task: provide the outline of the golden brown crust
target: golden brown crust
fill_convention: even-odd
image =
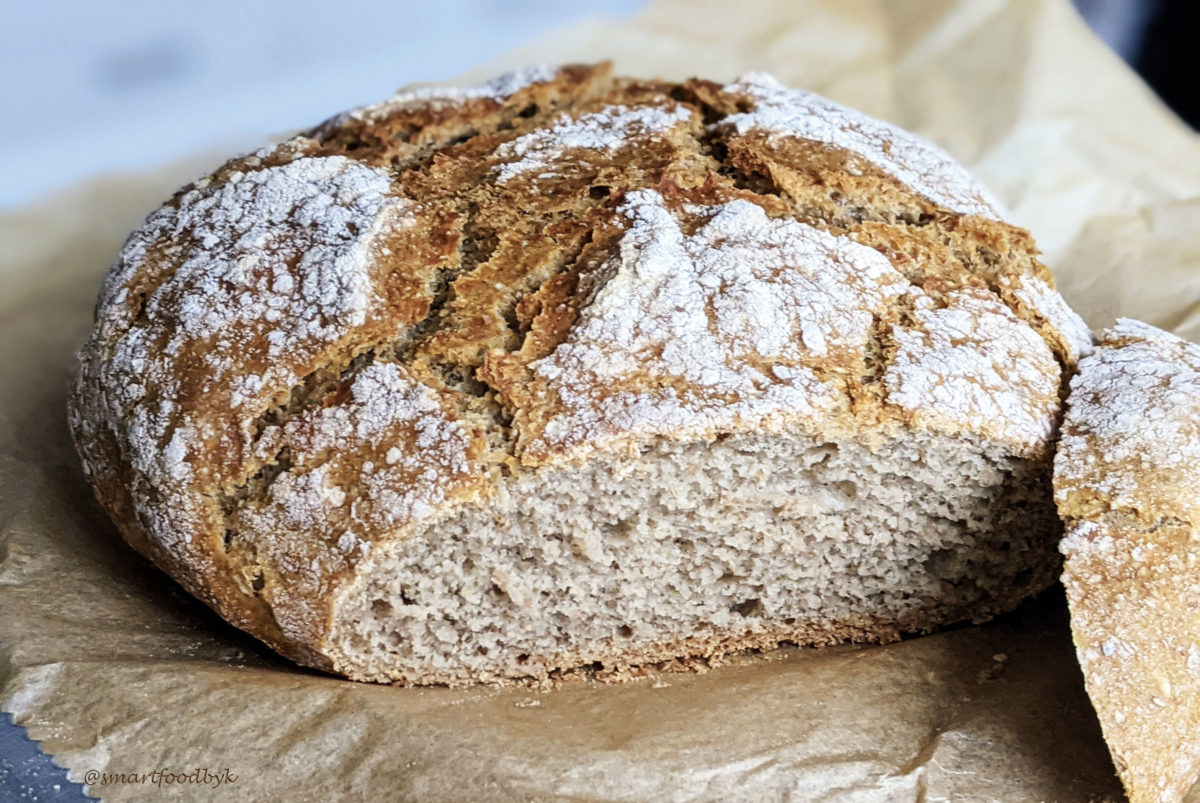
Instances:
[[[1045,457],[1057,418],[1061,378],[1087,344],[1084,327],[1061,305],[1027,232],[1003,222],[986,193],[940,152],[894,129],[760,80],[731,86],[614,79],[602,65],[529,70],[468,91],[423,90],[341,116],[271,150],[234,160],[178,194],[132,235],[102,288],[95,334],[83,351],[70,414],[79,450],[100,500],[130,543],[230,620],[296,660],[325,669],[330,598],[366,550],[465,504],[482,504],[507,475],[653,436],[687,438],[731,430],[794,427],[861,436],[914,427],[985,435],[1024,457]],[[738,323],[715,323],[716,369],[738,381],[700,381],[668,359],[650,370],[647,353],[628,351],[635,369],[592,382],[582,350],[628,347],[605,341],[604,328],[625,301],[603,295],[668,235],[682,243],[671,258],[706,281],[738,270],[734,263],[704,262],[745,226],[779,239],[746,290],[790,301],[785,321],[805,347],[784,358],[731,340]],[[618,415],[604,438],[593,438],[592,417],[608,403],[629,411],[667,397],[681,402],[658,429]],[[841,122],[824,142],[789,131],[791,106]],[[800,318],[810,301],[831,316],[810,325]],[[787,285],[798,268],[816,285]],[[841,333],[817,348],[822,326]],[[716,316],[715,295],[695,309]],[[853,129],[868,145],[839,138]]]

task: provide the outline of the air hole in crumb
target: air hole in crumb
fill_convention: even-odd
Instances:
[[[858,490],[856,482],[851,481],[842,481],[833,483],[833,488],[841,495],[848,499],[856,499]]]
[[[530,656],[527,654],[519,654],[516,659],[518,664],[526,664],[528,661]]]
[[[929,574],[950,583],[954,577],[961,573],[957,550],[945,548],[932,551],[924,562],[926,570]]]
[[[606,539],[626,539],[630,537],[635,528],[635,522],[629,519],[621,519],[613,523],[601,523],[600,527],[601,531]]]
[[[378,616],[388,616],[393,610],[393,606],[385,600],[381,599],[374,599],[371,604],[372,612]]]
[[[265,586],[265,578],[261,572],[256,574],[252,581],[252,587],[255,593],[262,591]]]
[[[231,547],[232,543],[235,533],[235,531],[231,529],[226,529],[224,533],[223,543],[226,551]]]
[[[537,114],[539,110],[538,104],[530,104],[524,108],[519,112],[518,116],[524,118],[530,118]]]
[[[633,633],[632,628],[626,625],[623,625],[618,628],[618,634],[622,637],[628,638],[632,636]]]
[[[462,567],[463,571],[471,571],[476,567],[472,559],[468,557],[463,560]]]
[[[358,224],[352,221],[348,221],[346,225],[348,230],[352,236],[357,236],[359,232]]]
[[[402,590],[400,596],[401,601],[403,605],[416,605],[416,600],[408,594],[406,590]]]
[[[610,193],[610,187],[605,185],[594,185],[589,190],[589,196],[593,199],[598,199],[607,197]]]
[[[739,614],[744,617],[761,616],[763,611],[761,600],[757,598],[753,598],[741,602],[731,606],[731,611]]]
[[[489,652],[488,648],[482,645],[481,645],[476,648],[476,653],[483,656],[488,656]]]

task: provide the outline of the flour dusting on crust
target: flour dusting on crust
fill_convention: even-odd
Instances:
[[[988,291],[965,289],[949,293],[940,304],[908,281],[877,251],[791,219],[770,219],[760,206],[740,200],[712,207],[687,207],[682,212],[705,219],[693,235],[685,234],[676,215],[654,190],[629,193],[620,212],[631,221],[604,286],[585,309],[567,341],[548,357],[531,366],[564,407],[525,449],[528,456],[595,448],[665,433],[691,438],[750,426],[768,428],[785,419],[814,427],[847,402],[846,380],[861,370],[874,317],[903,296],[915,307],[915,328],[892,327],[897,351],[884,377],[886,401],[926,427],[948,433],[970,432],[1013,444],[1031,454],[1050,440],[1058,409],[1059,365],[1040,335]]]
[[[527,173],[540,174],[561,164],[572,150],[613,151],[637,144],[639,140],[660,134],[692,116],[691,110],[677,104],[666,106],[650,106],[634,108],[618,105],[575,119],[563,114],[551,127],[537,130],[502,145],[494,155],[505,162],[497,168],[497,179],[501,184]]]
[[[545,64],[535,64],[503,74],[481,84],[472,87],[440,86],[419,87],[400,91],[386,101],[358,108],[345,114],[344,118],[366,121],[370,121],[384,117],[400,109],[422,105],[435,106],[447,104],[458,104],[477,99],[490,99],[500,103],[528,86],[551,81],[559,71],[557,67]]]
[[[1086,553],[1090,551],[1111,552],[1114,546],[1114,541],[1111,535],[1099,524],[1091,521],[1080,521],[1067,528],[1060,544],[1060,552],[1068,558],[1076,554]]]
[[[645,190],[629,194],[621,211],[631,223],[608,270],[613,273],[585,310],[567,342],[534,366],[536,376],[557,392],[566,411],[547,424],[528,453],[671,433],[686,437],[750,426],[769,426],[768,418],[781,416],[812,421],[842,404],[843,391],[818,376],[813,369],[861,354],[871,326],[873,312],[906,288],[906,281],[879,252],[790,219],[769,219],[761,207],[742,200],[693,210],[708,218],[693,235],[686,235],[658,192]]]
[[[1035,330],[1019,319],[990,292],[966,288],[948,294],[948,306],[936,308],[930,299],[917,297],[914,328],[893,327],[897,352],[884,377],[889,402],[907,410],[920,424],[939,429],[962,426],[963,422],[990,438],[1011,439],[1032,452],[1050,439],[1058,408],[1059,367],[1052,352]]]
[[[1022,275],[1007,284],[1015,284],[1016,288],[1014,294],[1017,299],[1045,318],[1047,322],[1062,334],[1068,357],[1073,363],[1091,354],[1094,348],[1094,338],[1090,329],[1080,316],[1067,304],[1064,298],[1045,281],[1035,276]]]
[[[301,159],[229,179],[210,193],[195,189],[151,217],[118,259],[134,270],[152,248],[164,245],[169,237],[184,237],[186,243],[167,246],[165,256],[179,266],[146,302],[143,315],[154,322],[172,316],[173,324],[166,342],[148,343],[134,330],[119,346],[113,361],[130,369],[128,394],[141,395],[137,376],[150,372],[169,387],[175,380],[169,364],[193,349],[213,385],[233,387],[232,402],[237,408],[251,401],[263,385],[294,382],[295,376],[232,375],[228,372],[244,363],[249,333],[266,332],[265,375],[279,370],[282,356],[326,345],[353,326],[363,324],[375,299],[371,276],[372,242],[384,231],[407,222],[407,202],[389,196],[390,184],[385,172],[339,157]],[[148,337],[158,333],[155,328],[146,328]]]
[[[1056,481],[1061,505],[1071,493],[1101,494],[1110,509],[1149,512],[1160,510],[1178,516],[1181,510],[1200,511],[1200,347],[1174,335],[1138,321],[1119,319],[1106,335],[1099,351],[1081,362],[1079,375],[1074,379],[1056,462]]]
[[[751,96],[756,103],[752,110],[727,117],[718,124],[723,128],[731,128],[741,135],[760,130],[772,137],[794,137],[822,143],[852,152],[894,177],[910,189],[953,211],[1000,220],[1002,206],[992,193],[942,150],[918,136],[807,91],[788,88],[767,73],[751,73],[725,88],[727,92]]]
[[[109,297],[102,305],[101,330],[127,330],[113,345],[106,372],[106,396],[112,418],[126,421],[128,457],[135,468],[182,492],[194,475],[189,464],[203,444],[229,437],[227,421],[251,418],[267,405],[269,394],[298,383],[297,362],[316,354],[365,321],[378,298],[371,279],[376,239],[397,227],[410,224],[409,203],[389,196],[390,184],[385,172],[340,157],[298,159],[283,165],[231,176],[223,183],[189,191],[148,218],[122,250],[107,287]],[[134,277],[150,260],[175,266],[159,287],[142,302],[140,327],[130,320]],[[215,419],[195,420],[192,411],[207,404],[229,412]]]

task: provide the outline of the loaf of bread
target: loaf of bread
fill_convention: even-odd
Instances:
[[[1063,581],[1067,589],[1073,633],[1086,684],[1120,775],[1133,803],[1200,800],[1200,346],[1137,321],[1119,320],[1095,354],[1083,360],[1072,386],[1055,469],[1056,499],[1068,530],[1061,547],[1066,557]]]
[[[1092,335],[1057,293],[1028,233],[1006,222],[998,202],[947,155],[923,139],[757,73],[729,85],[616,78],[602,65],[525,69],[474,88],[411,90],[225,166],[179,192],[131,235],[101,287],[95,332],[83,349],[70,415],[81,458],[100,501],[129,542],[229,620],[294,660],[356,679],[409,684],[499,682],[582,670],[620,677],[656,662],[694,662],[783,642],[882,641],[1008,610],[1057,577],[1059,533],[1049,477],[1065,382]]]

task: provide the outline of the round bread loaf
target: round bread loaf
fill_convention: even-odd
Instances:
[[[996,200],[938,148],[903,131],[757,73],[729,85],[613,78],[603,65],[527,69],[470,89],[419,89],[335,118],[277,146],[232,161],[177,194],[131,235],[101,287],[95,332],[83,349],[70,415],[79,451],[99,499],[129,542],[229,620],[296,661],[361,680],[449,684],[543,677],[580,668],[615,675],[656,662],[706,660],[744,648],[886,639],[1006,611],[1056,578],[1058,525],[1048,479],[1064,381],[1092,336],[1056,292],[1027,232],[1004,221]]]

